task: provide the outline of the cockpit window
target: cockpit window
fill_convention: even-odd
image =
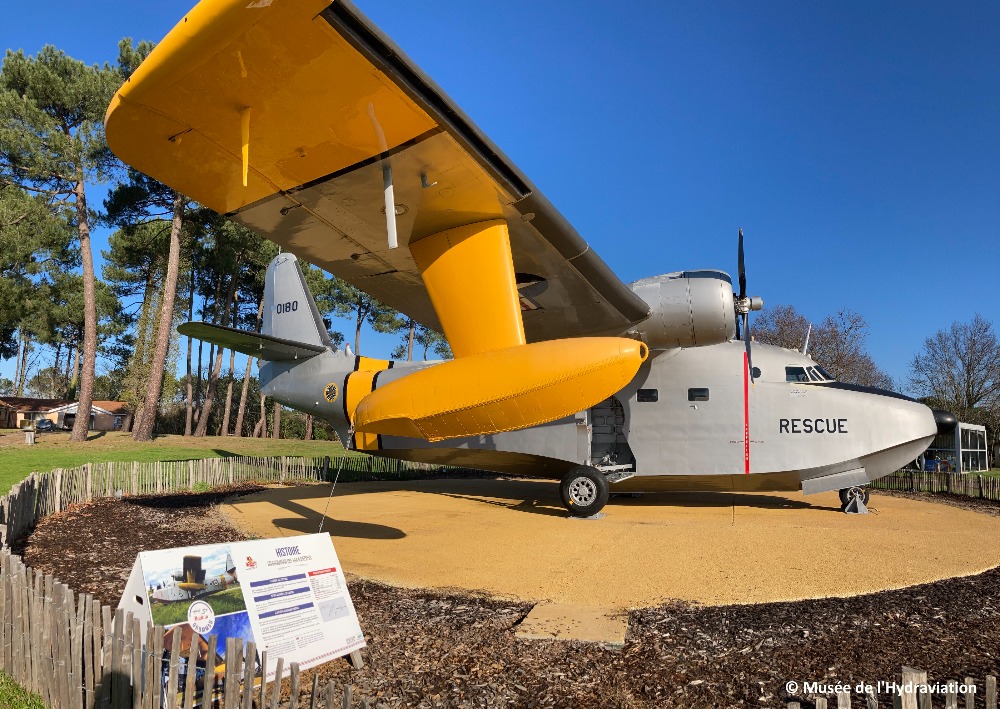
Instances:
[[[810,367],[806,369],[809,376],[812,381],[822,381],[823,377],[818,373],[816,367]]]
[[[816,369],[824,378],[831,381],[835,381],[835,377],[834,377],[821,367],[817,365]]]
[[[809,382],[810,380],[808,375],[804,367],[785,366],[786,382]]]

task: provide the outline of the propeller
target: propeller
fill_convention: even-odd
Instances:
[[[749,373],[751,382],[754,380],[751,353],[751,340],[749,332],[749,312],[762,310],[763,302],[760,297],[748,297],[746,293],[746,282],[744,244],[744,238],[742,228],[740,228],[738,239],[738,270],[739,294],[735,296],[734,301],[736,317],[736,337],[743,340],[745,344]]]

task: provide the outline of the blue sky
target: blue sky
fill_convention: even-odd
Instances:
[[[869,348],[879,365],[904,386],[910,360],[927,336],[957,320],[968,321],[977,310],[997,323],[992,304],[1000,273],[1000,3],[862,2],[687,2],[577,3],[537,2],[476,3],[442,0],[415,3],[363,1],[356,3],[453,98],[538,186],[624,281],[679,269],[712,267],[735,272],[737,228],[746,230],[749,290],[771,304],[792,304],[814,321],[845,307],[861,312],[871,325]],[[142,3],[101,0],[85,4],[60,2],[25,4],[0,29],[0,44],[33,53],[48,42],[87,62],[114,60],[120,37],[159,40],[190,6],[189,0]],[[370,355],[387,355],[396,338],[364,334],[361,350]],[[0,372],[11,375],[13,362],[4,362]]]

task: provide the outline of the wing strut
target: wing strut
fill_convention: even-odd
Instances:
[[[388,239],[388,245],[390,249],[394,249],[398,246],[394,192],[392,177],[392,166],[389,158],[385,157],[382,162],[384,197]]]
[[[542,424],[590,407],[627,385],[649,353],[644,343],[627,338],[605,337],[558,339],[526,344],[507,223],[502,220],[488,220],[445,230],[408,244],[456,359],[392,380],[376,389],[374,376],[369,387],[357,391],[364,397],[346,411],[357,433],[391,435],[435,440],[491,434]]]
[[[244,188],[248,186],[249,152],[250,128],[250,121],[251,107],[245,107],[241,112],[241,147],[242,169],[242,184]]]
[[[388,247],[394,250],[398,245],[395,204],[391,162],[388,152],[388,146],[384,132],[375,114],[374,105],[370,102],[367,107],[369,117],[375,130],[376,136],[382,155],[381,161],[383,177],[384,203],[384,209],[386,217],[388,241]]]

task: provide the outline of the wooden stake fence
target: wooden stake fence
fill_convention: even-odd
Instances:
[[[942,472],[928,472],[908,470],[901,470],[870,483],[871,488],[910,492],[947,493],[984,499],[1000,502],[1000,477],[974,473]]]
[[[25,566],[19,557],[0,550],[0,668],[18,684],[41,696],[46,705],[58,709],[191,709],[210,705],[196,697],[197,673],[187,671],[197,663],[198,643],[193,643],[188,657],[181,657],[181,633],[173,633],[173,647],[163,648],[163,626],[144,625],[130,614],[103,606],[90,595],[76,594],[66,584]],[[291,698],[279,702],[280,682],[274,681],[254,687],[252,674],[258,658],[253,644],[230,638],[225,649],[225,675],[213,682],[212,663],[205,675],[214,699],[211,706],[227,708],[291,709],[299,706],[299,666],[291,663]],[[339,690],[332,682],[320,687],[316,674],[307,706],[316,709],[347,709],[370,706],[368,700],[355,699],[351,686]],[[210,635],[208,658],[214,657],[217,637]],[[266,667],[266,652],[261,652],[260,665]],[[284,662],[279,658],[277,670],[280,676]]]
[[[194,709],[197,672],[187,673],[196,656],[180,657],[180,633],[174,635],[175,648],[163,648],[163,627],[143,624],[131,615],[103,606],[90,595],[77,594],[52,576],[33,571],[8,550],[11,542],[28,536],[40,520],[75,504],[103,497],[173,493],[247,482],[265,483],[322,479],[323,459],[291,457],[236,457],[150,463],[120,462],[86,464],[78,468],[31,474],[0,501],[0,668],[22,686],[38,694],[54,709]],[[254,690],[251,663],[244,663],[244,657],[255,657],[255,649],[234,640],[225,647],[225,677],[213,683],[214,706],[229,708],[287,709],[298,706],[299,665],[290,664],[293,691],[286,704],[279,701],[280,682],[264,683]],[[440,471],[439,467],[365,456],[346,456],[332,464],[341,467],[341,480],[409,479]],[[350,686],[339,692],[332,682],[321,688],[315,680],[308,706],[315,709],[368,707],[368,700],[355,700]],[[217,638],[211,635],[209,657],[213,656]],[[277,673],[280,678],[284,661],[279,657]],[[261,666],[266,666],[266,653],[261,653]]]
[[[240,483],[277,483],[293,481],[316,481],[322,478],[322,458],[290,457],[271,458],[239,456],[186,461],[89,463],[74,469],[59,469],[45,473],[34,473],[13,487],[7,496],[0,500],[0,541],[3,549],[10,549],[10,542],[25,538],[44,517],[61,511],[73,504],[85,502],[98,498],[176,493]],[[439,472],[447,468],[371,456],[346,456],[331,462],[330,470],[341,468],[340,480],[345,482],[371,480],[406,480]]]

